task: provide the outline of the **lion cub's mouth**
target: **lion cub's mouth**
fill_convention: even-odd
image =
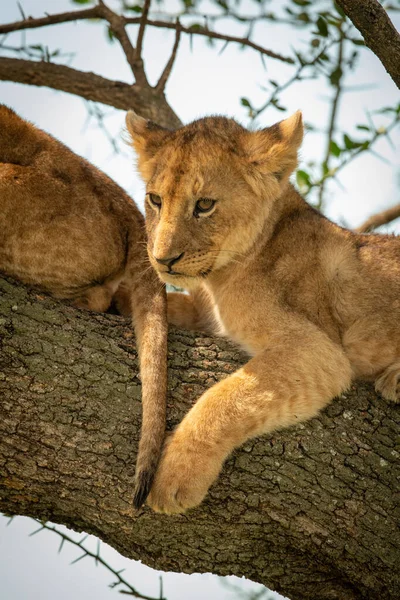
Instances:
[[[179,278],[190,279],[205,279],[212,271],[212,267],[201,271],[195,274],[190,274],[173,270],[173,269],[165,271],[158,270],[159,273],[162,279],[166,279],[170,276]]]

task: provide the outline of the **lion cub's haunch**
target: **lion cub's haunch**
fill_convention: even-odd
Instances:
[[[147,184],[146,210],[150,260],[164,282],[197,291],[193,296],[171,295],[169,314],[178,326],[217,326],[254,356],[245,366],[204,393],[167,442],[148,502],[156,510],[175,514],[201,502],[230,451],[248,438],[311,418],[356,378],[375,379],[377,389],[387,400],[400,401],[400,239],[388,236],[356,235],[330,222],[305,202],[287,181],[297,163],[297,152],[304,134],[300,112],[265,130],[249,132],[230,118],[207,117],[171,133],[129,112],[126,122],[139,158],[139,168]]]
[[[148,261],[143,217],[128,195],[108,177],[55,139],[19,117],[7,107],[0,105],[0,271],[50,293],[55,297],[72,301],[75,305],[97,311],[106,311],[115,295],[122,294],[129,297],[138,341],[143,392],[143,419],[136,473],[135,506],[142,504],[148,493],[159,458],[164,437],[166,382],[166,305],[164,291]]]

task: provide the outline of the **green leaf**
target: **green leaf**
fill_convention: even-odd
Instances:
[[[346,15],[342,8],[335,2],[334,1],[334,6],[336,10],[343,19],[347,18],[346,17]]]
[[[205,29],[204,26],[198,23],[193,23],[195,24],[190,25],[188,29],[192,32],[194,32],[201,31]]]
[[[333,156],[338,157],[339,157],[342,151],[340,147],[337,144],[337,143],[332,140],[330,142],[330,152]]]
[[[91,0],[72,0],[74,3],[83,5],[84,4],[88,4],[93,1]]]
[[[344,134],[343,138],[346,149],[350,150],[360,148],[370,143],[367,141],[356,141],[351,138],[348,134]]]
[[[248,99],[244,97],[242,97],[241,100],[241,105],[244,106],[251,108],[252,108],[252,106]]]
[[[143,9],[143,7],[139,5],[129,5],[131,6],[126,6],[126,10],[137,13],[142,13]]]
[[[365,44],[364,40],[360,39],[351,38],[352,43],[357,46],[365,46]]]
[[[311,20],[309,14],[303,11],[296,16],[297,20],[302,22],[305,23],[310,23]]]
[[[299,187],[302,191],[306,191],[310,188],[311,184],[311,179],[309,173],[303,170],[298,170],[296,173],[296,181]]]
[[[366,131],[370,131],[370,127],[369,127],[365,125],[357,125],[357,129]]]
[[[329,32],[328,31],[328,26],[326,20],[321,16],[320,16],[317,21],[316,23],[318,30],[319,34],[323,37],[327,37]]]
[[[115,40],[115,35],[110,27],[107,27],[107,34],[110,42],[114,42]]]
[[[279,104],[278,98],[272,98],[270,101],[273,106],[278,110],[281,111],[285,111],[286,109],[286,108]]]
[[[308,6],[312,3],[311,2],[310,0],[292,0],[293,3],[299,6],[305,7],[303,6]]]
[[[337,87],[343,74],[342,69],[339,67],[337,67],[337,68],[333,70],[329,77],[329,79],[332,85]]]

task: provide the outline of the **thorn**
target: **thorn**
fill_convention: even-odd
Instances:
[[[70,565],[74,564],[78,562],[87,556],[87,554],[85,553],[83,554],[79,557],[71,562]]]
[[[18,0],[17,4],[20,12],[23,19],[24,20],[26,20],[26,16],[22,7],[21,3]]]
[[[62,550],[65,540],[65,538],[62,538],[61,541],[58,551],[58,554],[60,554]]]
[[[77,543],[80,547],[82,545],[85,540],[89,537],[89,534],[86,534],[82,539],[82,540]]]
[[[45,525],[44,527],[43,525],[38,529],[29,534],[29,537],[33,537],[31,536],[35,535],[44,529],[45,529]]]

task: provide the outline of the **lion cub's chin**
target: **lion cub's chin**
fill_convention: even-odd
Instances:
[[[198,276],[182,275],[171,275],[167,273],[158,271],[158,274],[161,280],[165,283],[173,286],[177,288],[182,288],[186,290],[194,290],[200,286],[207,279],[203,276],[197,275]]]

